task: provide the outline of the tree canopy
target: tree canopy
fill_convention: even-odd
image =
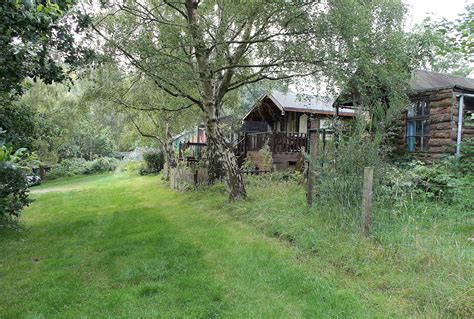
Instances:
[[[132,69],[148,78],[154,85],[155,89],[173,98],[181,106],[195,105],[201,110],[205,121],[212,167],[212,158],[220,159],[227,173],[227,182],[231,199],[245,198],[245,191],[232,150],[233,145],[226,138],[217,124],[225,105],[231,103],[232,93],[249,84],[265,80],[285,80],[297,77],[313,76],[318,81],[341,86],[358,71],[360,80],[365,86],[376,85],[384,78],[386,90],[401,92],[416,58],[408,49],[406,35],[403,31],[404,5],[398,0],[364,2],[344,0],[336,0],[324,2],[250,1],[244,6],[239,2],[189,0],[181,2],[162,0],[143,2],[102,1],[102,9],[93,26],[96,32],[105,39],[105,50],[127,69]]]
[[[451,21],[444,19],[434,20],[430,18],[426,19],[419,28],[429,42],[432,57],[431,62],[431,68],[435,71],[449,73],[460,76],[467,76],[474,71],[474,5],[470,4],[465,7],[465,11],[459,14],[458,19]]]
[[[76,0],[59,0],[55,1],[43,0],[7,0],[0,3],[0,92],[21,91],[21,83],[26,77],[43,79],[47,84],[65,79],[65,75],[62,64],[67,64],[70,69],[76,66],[92,57],[92,50],[77,46],[75,38],[79,33],[84,32],[88,24],[88,17],[73,8]]]

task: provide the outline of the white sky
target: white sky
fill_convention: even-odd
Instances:
[[[430,16],[434,19],[445,18],[449,20],[453,20],[457,18],[458,14],[464,12],[464,9],[467,4],[472,3],[473,0],[469,1],[465,0],[403,0],[408,6],[409,11],[407,18],[407,27],[410,28],[415,24],[422,22],[426,17]]]

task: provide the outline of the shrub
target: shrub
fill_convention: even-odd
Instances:
[[[474,139],[468,139],[462,143],[461,152],[461,156],[458,163],[457,162],[458,168],[462,174],[463,173],[468,173],[473,174],[474,172]]]
[[[93,174],[103,172],[108,172],[113,171],[117,168],[118,162],[116,159],[108,157],[101,157],[87,163],[87,165],[86,169],[84,173],[87,174]]]
[[[379,201],[385,203],[404,203],[408,200],[413,199],[423,199],[434,201],[449,203],[456,203],[466,208],[472,208],[473,204],[472,196],[466,196],[467,191],[472,190],[472,185],[474,178],[474,174],[465,170],[465,166],[460,165],[459,159],[454,158],[450,158],[427,164],[420,161],[414,161],[402,164],[388,166],[385,170],[385,173],[380,180],[380,187],[376,195]]]
[[[145,166],[141,166],[139,170],[140,175],[144,175],[149,174],[158,173],[163,169],[165,160],[164,154],[162,151],[152,150],[151,150],[144,153],[143,156],[145,162]]]
[[[262,170],[266,171],[270,171],[272,168],[273,161],[272,152],[268,144],[268,142],[267,141],[259,151],[260,165],[259,169]]]
[[[25,175],[21,168],[8,164],[5,162],[0,162],[0,225],[11,220],[18,218],[22,209],[30,204],[32,200],[28,198],[28,188]]]
[[[31,201],[28,197],[28,185],[25,174],[25,167],[27,167],[29,154],[25,153],[26,149],[19,149],[14,152],[12,147],[4,144],[4,140],[0,138],[0,225],[13,221],[18,218],[23,207],[27,206]],[[0,135],[5,132],[0,129]]]
[[[97,173],[113,171],[116,169],[118,161],[114,158],[102,157],[96,159],[92,161],[87,161],[81,158],[77,158],[67,159],[56,165],[47,176],[48,178],[52,179],[60,177],[80,175],[83,174],[93,174]]]
[[[249,156],[247,156],[242,164],[242,167],[241,167],[243,170],[252,171],[256,169],[256,167],[255,165]]]
[[[81,158],[73,158],[71,159],[66,159],[62,161],[58,164],[53,167],[51,171],[47,176],[49,178],[54,178],[84,174],[87,168],[87,161]]]

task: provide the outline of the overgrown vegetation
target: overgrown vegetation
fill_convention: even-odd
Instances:
[[[78,158],[66,159],[60,163],[54,166],[51,171],[47,176],[50,179],[54,179],[59,177],[72,176],[86,174],[86,175],[113,171],[117,168],[118,162],[116,159],[107,157],[100,157],[90,161],[88,161],[82,158]]]
[[[112,316],[132,315],[201,316],[263,316],[314,317],[337,316],[361,318],[399,317],[473,317],[471,288],[473,260],[468,239],[471,229],[467,222],[472,218],[472,189],[462,188],[462,195],[449,204],[439,198],[404,195],[401,201],[377,197],[371,235],[367,238],[360,236],[357,219],[343,218],[336,205],[318,201],[310,212],[305,205],[305,195],[300,174],[292,172],[277,172],[248,178],[249,200],[227,204],[224,185],[179,194],[157,184],[157,177],[122,174],[90,176],[48,182],[35,190],[36,203],[26,211],[23,221],[29,230],[18,233],[0,233],[1,262],[5,267],[0,279],[2,303],[0,313],[5,316],[44,315],[68,316],[105,314]],[[83,205],[85,197],[90,205]]]
[[[304,188],[290,173],[280,173],[249,177],[247,181],[251,196],[248,202],[228,206],[229,215],[261,230],[267,235],[299,250],[301,263],[310,263],[319,269],[323,277],[336,278],[337,286],[364,295],[370,307],[383,308],[385,317],[452,317],[467,318],[473,316],[474,310],[470,284],[473,279],[473,258],[469,251],[474,203],[473,175],[450,175],[450,182],[436,188],[426,189],[426,183],[432,184],[436,181],[445,180],[445,174],[455,174],[456,170],[446,171],[451,162],[443,162],[432,167],[414,161],[402,168],[391,165],[378,192],[375,196],[372,231],[368,239],[359,234],[359,211],[354,209],[350,215],[347,210],[342,210],[337,195],[331,199],[327,196],[316,201],[311,212],[305,207]]]
[[[27,183],[25,173],[21,167],[17,165],[17,163],[21,155],[19,150],[13,153],[11,147],[6,147],[0,140],[0,229],[6,225],[16,221],[20,215],[20,213],[23,208],[31,203],[31,201],[28,197]]]
[[[163,169],[165,161],[165,157],[163,152],[160,150],[149,150],[143,154],[144,164],[144,165],[140,167],[139,171],[140,175],[155,174],[159,173]]]
[[[5,131],[0,130],[0,229],[6,225],[9,226],[14,225],[18,219],[21,211],[24,207],[29,205],[31,201],[28,196],[28,185],[26,177],[28,166],[33,160],[23,147],[15,150],[11,144],[6,144],[4,137]]]
[[[474,317],[472,290],[473,259],[468,250],[472,237],[474,166],[472,140],[462,144],[463,156],[427,164],[419,161],[391,162],[391,128],[407,104],[407,83],[413,71],[434,55],[433,68],[461,74],[472,70],[465,62],[472,62],[472,4],[457,22],[436,21],[418,33],[405,33],[403,1],[251,1],[246,6],[230,1],[108,1],[81,6],[79,10],[92,9],[93,18],[73,10],[76,0],[34,1],[4,1],[0,6],[0,135],[0,226],[17,221],[22,209],[30,204],[27,185],[32,166],[53,165],[46,177],[53,178],[115,171],[118,161],[108,156],[145,144],[162,149],[145,153],[140,175],[161,173],[166,161],[165,180],[176,166],[174,182],[183,181],[176,189],[192,190],[184,195],[156,186],[157,178],[125,174],[137,169],[137,163],[122,163],[122,173],[50,182],[51,188],[37,188],[38,205],[30,208],[25,224],[33,228],[19,233],[2,232],[0,284],[0,309],[7,317],[80,316],[132,316],[207,317],[232,316],[265,317],[356,316]],[[277,172],[247,179],[251,195],[248,201],[224,204],[223,185],[202,189],[190,185],[221,181],[225,170],[228,199],[235,201],[246,199],[247,191],[235,153],[229,125],[223,116],[240,114],[247,86],[277,81],[286,88],[292,79],[325,84],[329,92],[357,99],[357,119],[347,126],[334,121],[332,138],[320,144],[319,156],[310,168],[318,174],[314,209],[305,208],[303,175],[299,172]],[[204,122],[206,141],[205,159],[192,165],[179,159],[173,144],[173,136]],[[363,167],[375,167],[373,223],[370,236],[362,238],[358,230]],[[101,67],[77,69],[78,63],[89,59],[93,54],[75,43],[77,39],[92,40],[104,55]],[[247,159],[243,168],[271,171],[273,162],[268,143],[259,152],[258,166]],[[96,37],[75,36],[92,24]],[[191,160],[193,152],[189,147],[182,156]]]

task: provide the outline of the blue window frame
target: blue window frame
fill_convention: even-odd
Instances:
[[[429,147],[429,103],[425,101],[414,101],[409,105],[407,112],[406,133],[406,137],[407,151],[410,152],[424,151],[428,151]]]

